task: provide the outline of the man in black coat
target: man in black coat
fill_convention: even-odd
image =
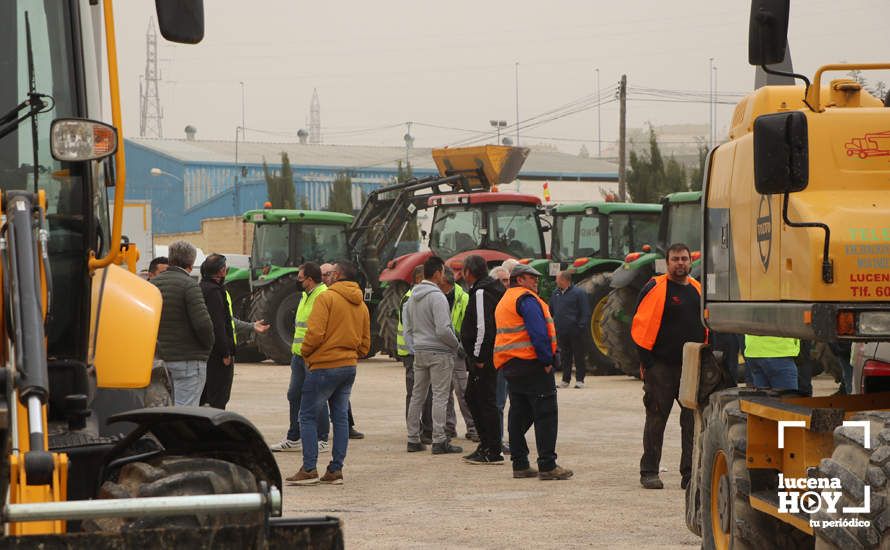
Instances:
[[[493,352],[496,329],[494,314],[495,309],[505,290],[502,284],[488,275],[488,268],[485,259],[478,255],[471,255],[464,259],[463,276],[470,286],[469,299],[461,329],[460,339],[467,357],[468,380],[466,394],[466,399],[471,411],[480,440],[477,450],[463,458],[469,464],[503,464],[501,433],[502,423],[496,403],[497,374],[493,361]]]
[[[238,331],[255,331],[263,334],[270,327],[261,320],[251,323],[239,320],[233,316],[230,298],[224,287],[225,276],[227,271],[226,258],[220,254],[210,254],[201,265],[202,280],[200,284],[209,315],[213,324],[214,344],[207,359],[206,380],[200,401],[201,405],[207,405],[224,410],[230,397],[234,371],[234,359],[236,348],[236,336]]]

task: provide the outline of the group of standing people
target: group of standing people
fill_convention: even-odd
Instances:
[[[446,293],[458,288],[446,275],[446,267],[440,257],[430,257],[423,265],[423,279],[408,292],[402,302],[398,344],[405,363],[409,392],[407,415],[407,452],[418,452],[426,449],[422,425],[424,403],[431,390],[431,432],[432,454],[462,453],[463,449],[452,444],[446,430],[446,411],[449,395],[455,389],[464,396],[479,441],[476,450],[463,457],[464,463],[495,466],[504,463],[502,438],[503,424],[498,396],[499,374],[505,379],[511,403],[508,421],[509,447],[514,478],[569,479],[573,472],[557,465],[555,448],[558,421],[555,382],[552,374],[556,351],[556,330],[547,304],[537,294],[538,272],[529,266],[515,265],[506,277],[510,288],[506,288],[501,280],[491,277],[485,259],[471,254],[464,261],[461,274],[469,286],[465,304],[458,307],[457,297],[450,305]],[[530,466],[525,434],[533,424],[535,428],[538,470]],[[466,372],[466,391],[461,392],[462,371]]]
[[[225,255],[210,254],[200,266],[201,283],[191,277],[197,252],[194,246],[185,241],[176,241],[169,246],[168,257],[154,258],[149,267],[149,281],[159,289],[163,299],[156,354],[163,361],[173,383],[175,406],[207,405],[224,410],[230,397],[234,373],[235,348],[239,331],[243,334],[253,331],[262,333],[270,328],[262,319],[251,323],[234,318],[230,297],[223,287],[227,268]]]

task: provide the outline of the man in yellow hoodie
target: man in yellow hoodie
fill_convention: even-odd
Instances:
[[[363,293],[357,282],[357,269],[351,262],[341,261],[336,263],[331,276],[332,283],[327,291],[319,295],[307,322],[307,330],[302,343],[302,355],[309,369],[304,382],[300,412],[300,428],[302,441],[315,441],[317,437],[317,415],[322,405],[329,402],[331,420],[334,427],[332,459],[325,474],[319,479],[317,468],[318,448],[314,445],[303,445],[303,463],[301,469],[287,480],[296,485],[310,485],[320,483],[343,484],[342,470],[347,450],[349,433],[348,418],[349,399],[355,378],[357,361],[368,353],[370,346],[370,323],[368,310],[363,300]]]

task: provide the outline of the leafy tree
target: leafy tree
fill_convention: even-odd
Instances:
[[[273,208],[288,209],[296,209],[296,200],[293,179],[293,172],[286,152],[281,152],[282,168],[279,175],[273,174],[269,169],[264,157],[263,160],[263,171],[266,182],[268,199]]]
[[[664,195],[675,192],[689,190],[687,168],[672,156],[665,160],[660,150],[655,129],[650,124],[649,131],[649,151],[639,154],[632,150],[629,157],[630,170],[627,177],[627,187],[631,198],[634,202],[655,203]]]
[[[872,86],[866,88],[871,94],[882,101],[884,101],[886,97],[888,92],[887,85],[882,81],[878,81]]]
[[[696,191],[700,191],[702,188],[704,173],[708,152],[708,148],[704,141],[704,138],[698,138],[698,166],[692,169],[690,173],[690,181],[689,190]]]
[[[332,184],[327,210],[333,212],[339,212],[353,215],[352,186],[351,176],[345,171],[338,174]]]

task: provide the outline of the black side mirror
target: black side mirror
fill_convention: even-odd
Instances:
[[[749,48],[749,64],[759,66],[780,63],[784,60],[787,41],[787,34],[789,19],[789,6],[790,0],[752,0],[751,7],[748,44]]]
[[[203,0],[155,0],[159,27],[162,35],[166,40],[177,43],[196,44],[202,40],[204,35],[204,19]]]
[[[759,194],[779,194],[802,191],[808,186],[808,129],[806,115],[800,111],[764,115],[757,118],[754,124],[754,165],[755,187]]]

